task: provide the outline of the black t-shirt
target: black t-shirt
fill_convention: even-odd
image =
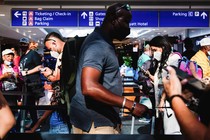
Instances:
[[[20,68],[21,72],[23,70],[30,70],[36,67],[37,66],[42,64],[41,60],[41,56],[35,51],[31,50],[25,55],[24,53],[21,57],[20,62]],[[23,78],[25,79],[27,83],[40,82],[41,82],[40,75],[40,73],[38,72],[34,73],[29,75],[27,75]]]

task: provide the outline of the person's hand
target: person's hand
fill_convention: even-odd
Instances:
[[[164,88],[168,97],[170,98],[171,96],[179,94],[180,96],[182,92],[182,86],[180,81],[177,76],[175,71],[172,67],[168,66],[167,65],[167,69],[169,73],[169,76],[163,78],[163,82]]]
[[[53,91],[52,88],[53,90],[52,85],[53,84],[49,84],[46,82],[44,82],[44,89],[47,90]]]
[[[14,75],[10,72],[7,72],[3,74],[3,77],[6,78],[10,78]]]
[[[17,77],[18,77],[18,73],[16,72],[14,72],[14,76]]]
[[[158,106],[158,110],[161,112],[165,111],[164,110],[164,108],[163,108],[165,104],[165,101],[161,99],[159,105]]]
[[[132,113],[131,111],[132,115],[133,115],[137,117],[141,117],[145,115],[145,114],[148,110],[148,107],[142,104],[136,103],[135,109],[133,111]]]
[[[44,69],[46,70],[42,71],[41,70],[41,74],[43,74],[46,78],[48,75],[52,75],[53,74],[53,70],[49,69],[51,68],[45,67]]]
[[[26,76],[28,72],[29,71],[21,71],[22,76]]]

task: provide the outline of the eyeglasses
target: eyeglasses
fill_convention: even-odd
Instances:
[[[128,11],[132,10],[131,9],[130,5],[129,4],[125,4],[120,7],[116,9],[116,12],[120,10],[120,9],[124,9]]]

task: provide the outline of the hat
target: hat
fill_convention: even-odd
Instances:
[[[207,38],[203,38],[201,41],[200,39],[200,46],[210,46],[210,38],[209,37],[205,37]]]
[[[6,50],[2,51],[2,56],[9,54],[14,54],[14,52],[10,49],[4,49]]]
[[[29,38],[24,37],[22,38],[21,38],[19,42],[22,43],[24,43],[29,44],[30,40],[29,42]]]

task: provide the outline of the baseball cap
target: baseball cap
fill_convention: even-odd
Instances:
[[[210,46],[210,38],[208,37],[206,37],[201,40],[200,41],[200,46]]]
[[[19,42],[22,43],[24,43],[29,44],[30,40],[29,42],[29,38],[24,37],[22,38],[21,38]]]
[[[2,51],[2,56],[9,54],[14,54],[14,52],[10,49],[4,49],[6,50]]]

